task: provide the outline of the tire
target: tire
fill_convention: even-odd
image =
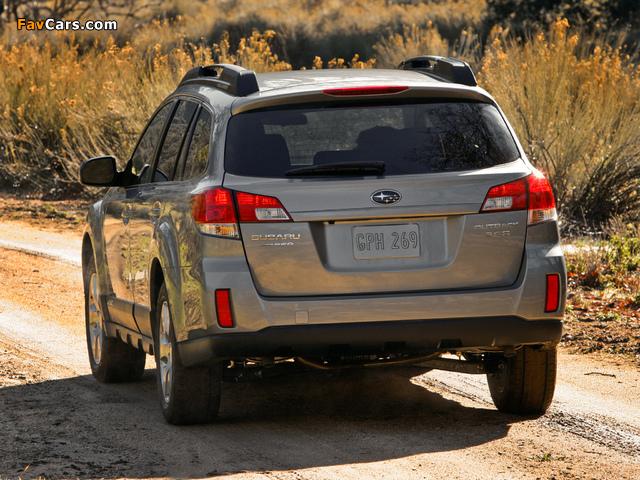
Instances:
[[[495,405],[502,412],[524,415],[540,415],[546,412],[552,401],[555,389],[557,352],[556,345],[547,345],[538,347],[526,346],[517,349],[515,357],[494,356],[490,357],[491,364],[487,379],[491,395]]]
[[[182,365],[178,352],[166,287],[164,283],[159,291],[157,305],[155,311],[154,348],[156,356],[158,393],[164,418],[169,423],[175,425],[201,424],[213,422],[218,414],[220,402],[222,375],[222,362],[212,362],[204,366],[188,368]]]
[[[100,294],[99,284],[95,264],[92,259],[86,268],[84,291],[85,295],[85,316],[87,343],[90,364],[93,376],[99,381],[105,383],[116,383],[137,381],[141,379],[144,373],[146,353],[116,338],[107,336],[105,312]]]

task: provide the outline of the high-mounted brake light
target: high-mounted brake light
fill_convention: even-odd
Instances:
[[[538,171],[526,177],[506,184],[491,187],[483,203],[480,213],[488,213],[506,211],[528,210],[527,226],[534,225],[557,219],[557,215],[551,186],[547,179]]]
[[[190,204],[192,217],[202,233],[218,236],[233,238],[239,238],[239,228],[238,223],[249,223],[275,221],[291,221],[291,218],[277,198],[272,197],[233,191],[221,187],[217,187],[192,196]]]
[[[369,87],[356,87],[350,88],[328,89],[323,90],[323,93],[335,96],[347,96],[370,95],[393,94],[408,90],[409,86],[373,86]]]

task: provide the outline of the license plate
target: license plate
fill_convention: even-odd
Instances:
[[[407,224],[405,225],[363,226],[353,227],[353,250],[355,259],[395,258],[406,257],[420,257],[420,242],[418,225],[414,224]]]

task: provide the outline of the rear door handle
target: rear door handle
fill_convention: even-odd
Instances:
[[[155,202],[152,207],[149,211],[149,217],[150,217],[153,224],[157,224],[158,218],[162,212],[161,203],[159,202]]]
[[[126,205],[123,210],[121,214],[121,216],[123,220],[124,225],[128,224],[132,214],[132,209],[131,205]]]

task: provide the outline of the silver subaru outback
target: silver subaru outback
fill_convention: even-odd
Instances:
[[[556,346],[561,337],[566,291],[566,276],[551,185],[528,161],[513,131],[494,99],[477,85],[472,69],[459,59],[417,56],[402,63],[398,70],[314,70],[260,74],[228,64],[193,68],[154,113],[123,170],[118,172],[114,157],[96,157],[81,165],[81,182],[111,188],[88,212],[82,252],[89,359],[94,376],[101,382],[134,381],[143,375],[146,354],[155,355],[160,402],[165,419],[173,425],[212,422],[219,411],[221,382],[262,377],[312,368],[331,369],[388,365],[408,365],[485,375],[497,409],[518,414],[542,414],[552,401],[556,372]]]

